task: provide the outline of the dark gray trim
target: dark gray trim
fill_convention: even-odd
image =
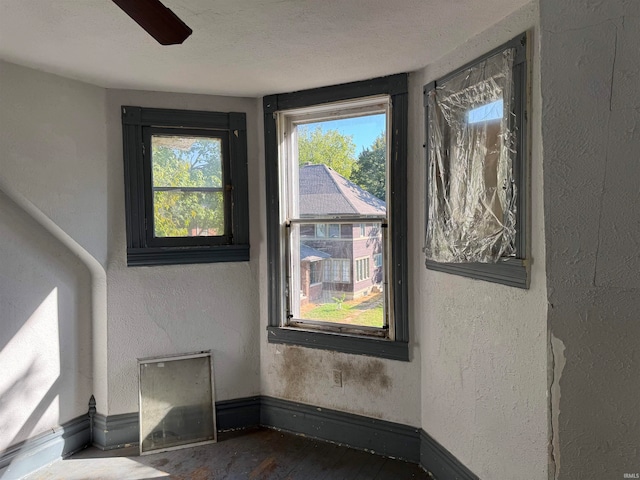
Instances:
[[[296,345],[310,348],[332,350],[347,353],[374,356],[403,361],[409,361],[409,347],[407,342],[392,341],[374,337],[357,337],[329,332],[320,332],[291,328],[276,327],[268,326],[268,341],[271,343]]]
[[[327,86],[313,89],[269,96],[264,98],[269,100],[269,106],[265,105],[265,114],[270,114],[276,111],[347,100],[383,94],[395,95],[408,93],[407,74],[395,74],[395,75],[331,86]]]
[[[132,266],[147,266],[177,264],[249,261],[248,163],[246,128],[246,114],[234,112],[227,113],[146,108],[131,106],[122,106],[123,148],[127,237],[127,265]],[[203,134],[209,131],[223,141],[225,184],[231,186],[230,191],[225,191],[225,233],[224,237],[156,238],[147,234],[147,227],[152,229],[153,217],[151,206],[150,166],[144,162],[145,138],[148,144],[150,132],[154,129],[184,129],[185,134]]]
[[[257,427],[260,425],[260,408],[261,400],[260,396],[242,398],[216,402],[216,423],[218,431],[224,431]]]
[[[528,138],[528,108],[527,32],[517,36],[511,40],[448,74],[442,78],[427,84],[423,87],[423,101],[425,121],[425,158],[428,165],[429,157],[428,103],[427,99],[429,92],[437,87],[437,85],[474,66],[492,56],[509,48],[515,48],[513,71],[514,97],[514,116],[516,120],[517,130],[516,156],[514,160],[513,173],[517,193],[516,236],[515,242],[518,258],[511,258],[494,264],[488,263],[441,263],[426,259],[425,265],[427,269],[520,288],[528,289],[530,284],[529,260],[530,256],[529,225],[530,212],[529,201],[530,192],[529,183]],[[428,187],[425,194],[425,231],[428,225]],[[430,183],[428,167],[426,167],[426,186]]]
[[[472,472],[445,448],[423,430],[420,430],[420,457],[419,462],[421,467],[434,476],[436,480],[479,480],[479,477]]]
[[[405,425],[339,411],[263,396],[261,400],[261,425],[275,428],[363,450],[371,451],[377,454],[403,459],[415,463],[419,462],[420,444],[419,429]]]
[[[263,98],[265,138],[265,169],[266,175],[269,308],[269,330],[268,341],[274,343],[286,343],[315,348],[408,361],[409,357],[408,287],[406,170],[408,106],[408,74],[398,74],[369,80],[297,92],[268,96]],[[392,126],[390,152],[391,163],[390,194],[393,198],[391,242],[391,262],[393,266],[394,284],[393,304],[395,323],[395,341],[383,341],[372,337],[314,332],[282,328],[283,304],[281,261],[279,230],[280,219],[277,134],[275,112],[284,110],[384,94],[390,95],[393,108],[391,118]]]
[[[487,281],[506,285],[524,289],[529,289],[529,284],[528,265],[525,261],[520,259],[511,258],[505,261],[501,261],[495,264],[479,263],[441,263],[430,260],[426,260],[426,267],[431,270],[463,276],[474,279]]]
[[[93,445],[103,450],[109,450],[132,445],[138,445],[139,441],[138,412],[109,416],[107,417],[99,413],[95,414],[94,418],[93,433]]]
[[[230,246],[208,247],[191,247],[187,248],[173,247],[143,248],[131,248],[127,249],[127,263],[129,267],[138,266],[172,265],[179,264],[210,263],[225,262],[236,262],[249,261],[250,257],[250,249],[249,245],[228,245]],[[219,252],[222,248],[225,252]]]
[[[94,416],[93,437],[93,444],[104,451],[139,444],[139,414],[135,412],[105,417],[99,413]],[[216,425],[218,431],[222,431],[257,427],[260,423],[260,396],[242,398],[216,402]]]
[[[393,273],[393,304],[395,323],[395,340],[405,344],[409,341],[408,284],[408,276],[407,219],[407,146],[408,124],[408,93],[392,95],[392,127],[390,157],[391,168],[390,183],[390,196],[393,200],[391,207],[391,225],[390,229],[391,243],[391,262]]]
[[[261,426],[278,429],[375,453],[380,455],[403,459],[420,465],[438,480],[480,480],[447,450],[423,430],[406,425],[267,396],[254,396],[216,402],[217,431],[241,429]],[[65,423],[60,427],[11,447],[0,454],[0,478],[20,478],[60,458],[65,457],[90,445],[90,422],[87,414]],[[93,445],[104,450],[109,450],[139,444],[138,413],[129,413],[107,417],[95,413],[93,430],[94,438]]]
[[[90,424],[88,415],[82,415],[44,433],[14,445],[0,453],[0,478],[13,479],[20,478],[54,461],[67,456],[90,445]]]
[[[267,204],[267,248],[268,270],[268,301],[269,325],[273,327],[279,327],[283,308],[282,286],[280,255],[280,242],[278,225],[280,208],[279,197],[279,166],[276,118],[274,113],[277,109],[278,95],[263,98],[265,139],[265,173]]]

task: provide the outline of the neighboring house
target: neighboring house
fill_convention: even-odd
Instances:
[[[333,297],[356,298],[382,289],[382,237],[380,225],[373,223],[316,223],[302,224],[300,232],[301,304],[331,301]],[[301,218],[335,214],[346,215],[384,215],[386,210],[385,202],[379,199],[325,165],[302,165],[299,170],[299,182],[300,214]]]

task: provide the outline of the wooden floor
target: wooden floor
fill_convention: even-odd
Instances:
[[[430,479],[428,475],[416,465],[356,450],[273,430],[262,429],[246,432],[221,434],[218,443],[138,457],[136,448],[104,452],[93,447],[80,452],[67,459],[58,461],[25,478],[29,480],[139,480],[146,479],[201,480],[231,480],[235,479],[266,480],[284,479],[289,480],[359,480],[374,479],[383,480]]]

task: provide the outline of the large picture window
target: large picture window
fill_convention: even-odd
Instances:
[[[129,266],[230,261],[244,261],[249,259],[247,186],[246,130],[245,114],[153,109],[127,106],[122,108],[127,218],[127,261]]]
[[[265,98],[265,136],[266,144],[270,270],[270,342],[285,343],[408,360],[406,301],[406,213],[406,74],[369,81]]]
[[[526,131],[527,89],[526,35],[522,35],[455,72],[426,86],[424,90],[425,119],[427,130],[427,213],[425,249],[427,268],[524,288],[529,286],[527,254],[528,196]]]

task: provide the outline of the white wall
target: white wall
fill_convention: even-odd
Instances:
[[[548,320],[553,349],[549,360],[554,371],[551,416],[554,428],[554,471],[560,479],[623,478],[624,473],[638,473],[640,469],[640,350],[637,343],[640,338],[640,239],[640,188],[640,2],[620,0],[593,2],[586,0],[541,0],[542,52],[542,112],[544,141],[545,227],[548,248],[547,269],[550,307]]]
[[[0,302],[3,328],[0,332],[0,371],[13,373],[0,378],[0,449],[87,412],[89,396],[95,393],[99,412],[106,415],[137,411],[137,357],[212,349],[214,354],[217,401],[259,394],[257,287],[257,248],[252,249],[252,262],[145,268],[126,268],[124,185],[120,113],[120,104],[160,107],[247,112],[249,172],[257,169],[256,100],[143,92],[111,91],[0,61],[0,101],[1,123],[0,189],[5,192],[0,199]],[[250,173],[250,225],[257,224],[260,198],[255,195],[257,176]],[[252,228],[251,245],[260,244],[258,228]]]
[[[264,209],[256,192],[256,171],[259,163],[257,147],[256,114],[256,99],[134,91],[107,90],[108,181],[109,203],[109,256],[107,273],[109,322],[106,341],[108,346],[108,411],[100,412],[111,415],[138,411],[137,358],[205,350],[213,350],[216,393],[217,401],[260,394],[257,297],[258,256],[260,239],[258,225],[259,213]],[[121,105],[247,113],[248,145],[251,262],[147,267],[127,267],[122,146]]]
[[[410,283],[414,286],[410,293],[412,315],[419,326],[422,372],[421,427],[481,478],[533,480],[547,478],[547,450],[546,293],[543,215],[542,162],[540,123],[540,96],[537,15],[537,6],[535,2],[516,12],[439,60],[411,76],[409,172],[410,215],[416,228],[410,235],[409,256],[413,269]],[[523,290],[427,270],[424,265],[423,247],[425,199],[424,112],[422,106],[422,87],[529,29],[533,29],[533,79],[532,90],[531,223],[532,265],[530,290]]]
[[[92,86],[0,62],[0,244],[0,422],[0,450],[87,412],[89,398],[93,390],[92,379],[93,360],[91,339],[93,303],[92,274],[80,256],[89,257],[88,250],[102,261],[106,261],[106,227],[99,220],[106,212],[106,185],[104,103],[104,90]]]

